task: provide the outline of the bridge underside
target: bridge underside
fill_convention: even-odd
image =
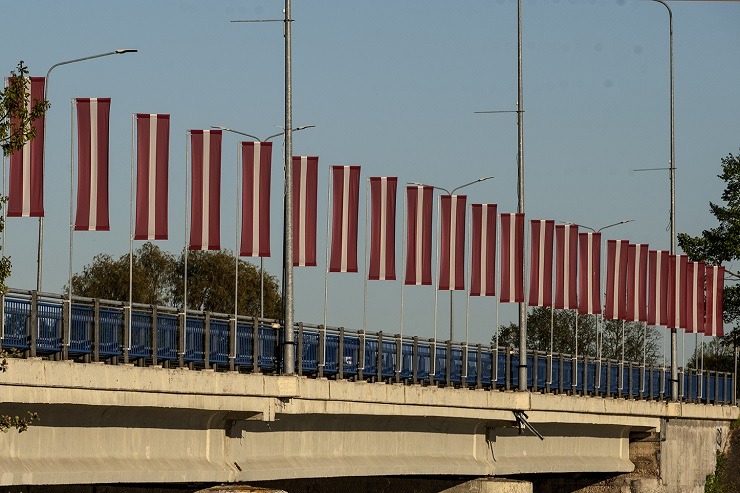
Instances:
[[[290,377],[27,360],[12,361],[0,384],[3,399],[0,414],[23,415],[27,409],[39,413],[40,421],[22,434],[13,432],[1,435],[0,485],[41,484],[240,482],[313,477],[394,475],[434,475],[491,476],[531,473],[603,472],[630,472],[634,467],[629,458],[629,433],[636,431],[660,431],[666,417],[702,419],[709,424],[734,418],[738,408],[609,399],[318,380]],[[520,434],[512,411],[525,410],[531,424],[545,437],[542,441],[526,429]]]

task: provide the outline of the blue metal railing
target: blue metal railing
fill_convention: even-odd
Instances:
[[[236,324],[226,315],[191,312],[185,317],[170,308],[136,305],[130,310],[119,303],[81,299],[73,300],[71,318],[66,300],[47,295],[42,301],[35,293],[15,292],[4,297],[1,344],[3,348],[14,348],[30,355],[52,356],[59,353],[74,359],[152,362],[222,369],[244,369],[279,373],[281,369],[281,330],[280,325],[241,317]],[[299,374],[436,384],[495,389],[518,388],[519,354],[511,349],[487,347],[361,332],[299,324],[295,329],[297,369]],[[531,352],[527,356],[527,387],[539,391],[663,400],[670,393],[670,371],[666,368],[644,367],[637,364]],[[682,401],[718,404],[736,403],[733,375],[720,372],[687,370],[679,373]],[[182,335],[182,322],[186,319],[186,327]]]

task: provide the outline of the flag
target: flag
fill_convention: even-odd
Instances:
[[[577,302],[577,270],[578,226],[569,224],[564,225],[557,225],[555,228],[556,244],[556,272],[555,309],[575,309],[578,307]]]
[[[189,250],[220,250],[220,196],[221,174],[221,146],[222,134],[221,130],[191,130],[191,167],[192,171],[191,190],[191,222]]]
[[[552,306],[552,294],[553,247],[554,225],[554,220],[531,220],[531,235],[530,250],[531,256],[530,267],[529,306]]]
[[[604,317],[608,319],[626,319],[627,277],[628,251],[629,242],[622,240],[607,240],[607,266],[606,299]]]
[[[438,290],[465,290],[465,264],[464,260],[465,242],[466,195],[444,195],[440,197],[441,203],[440,262],[439,284]]]
[[[398,177],[370,177],[371,203],[371,223],[370,260],[368,276],[369,280],[396,280],[395,261],[396,195]]]
[[[134,239],[139,240],[167,239],[168,233],[168,170],[170,114],[135,114],[137,139],[136,218]]]
[[[704,335],[719,337],[724,336],[723,325],[723,299],[724,277],[725,268],[722,266],[714,266],[706,265],[706,301],[705,314],[706,314]]]
[[[293,266],[317,266],[316,258],[317,198],[318,174],[318,156],[293,156],[293,261]]]
[[[524,222],[525,218],[523,213],[502,213],[500,217],[501,223],[501,275],[500,302],[524,302],[523,276],[524,256]]]
[[[637,322],[647,322],[647,280],[648,252],[649,246],[646,244],[629,244],[627,258],[627,272],[626,281],[627,293],[626,310],[624,319],[628,321]]]
[[[704,297],[706,268],[704,262],[688,262],[687,267],[686,306],[686,331],[692,333],[704,333],[704,319],[705,301]]]
[[[412,185],[406,187],[407,197],[407,247],[404,285],[432,285],[431,268],[433,187]]]
[[[358,209],[359,195],[360,166],[332,166],[332,220],[331,252],[329,270],[331,272],[358,272],[357,259]]]
[[[653,325],[668,325],[667,295],[668,287],[668,252],[658,250],[656,251],[650,250],[648,254],[648,324]]]
[[[14,152],[10,157],[9,191],[7,217],[44,217],[43,191],[44,115],[31,123],[35,131],[35,137],[24,144],[22,148]],[[45,77],[30,77],[30,95],[27,91],[26,109],[30,114],[34,101],[43,101],[44,95]],[[8,80],[10,84],[18,83],[23,80],[19,77]]]
[[[240,256],[253,257],[270,257],[270,206],[272,142],[241,142],[242,174],[242,214]]]
[[[496,296],[496,247],[497,225],[497,204],[471,204],[472,223],[471,242],[471,265],[470,296]]]
[[[109,219],[108,188],[109,149],[109,132],[110,98],[76,98],[78,133],[78,171],[77,208],[74,229],[90,231],[106,231],[110,230]]]
[[[667,294],[668,300],[668,328],[676,329],[680,328],[685,330],[686,324],[686,292],[687,276],[686,278],[688,258],[686,255],[669,255],[668,270],[668,286],[669,290]]]
[[[582,314],[594,314],[601,313],[600,284],[600,270],[601,262],[600,258],[601,250],[601,234],[597,232],[579,233],[579,265],[578,269],[579,283],[579,294],[578,311]]]

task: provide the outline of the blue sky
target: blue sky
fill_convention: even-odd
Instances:
[[[470,201],[498,203],[502,212],[516,210],[516,123],[514,114],[476,115],[475,111],[516,109],[516,1],[402,1],[293,0],[294,123],[317,125],[294,136],[294,153],[320,155],[319,268],[296,270],[296,319],[318,323],[322,316],[324,271],[323,260],[328,165],[362,164],[362,176],[397,175],[400,182],[419,181],[450,187],[492,174],[495,179],[468,189]],[[67,281],[71,97],[111,97],[111,232],[75,234],[74,271],[79,271],[99,251],[122,256],[128,249],[131,113],[171,113],[170,239],[158,245],[175,253],[183,247],[185,131],[220,124],[262,136],[276,132],[283,119],[283,37],[280,23],[236,24],[229,20],[281,18],[282,2],[262,0],[160,1],[1,1],[4,24],[0,65],[7,74],[21,58],[39,76],[56,62],[121,48],[138,48],[137,54],[110,57],[55,69],[50,82],[47,127],[47,153],[44,290],[59,291]],[[636,222],[605,231],[605,239],[618,238],[668,249],[668,172],[634,173],[633,168],[669,166],[668,18],[663,6],[647,0],[528,0],[524,2],[525,209],[529,219],[557,219],[599,227],[629,218]],[[677,230],[694,234],[713,225],[707,202],[718,199],[724,185],[718,178],[721,157],[740,148],[739,33],[740,2],[674,2],[676,113]],[[13,261],[12,287],[35,287],[37,222],[29,219],[9,219],[6,248]],[[362,324],[363,275],[333,274],[329,280],[329,324],[357,328]],[[398,332],[400,283],[374,283],[369,284],[368,329]],[[434,291],[430,288],[406,288],[405,331],[427,337],[432,336]],[[224,137],[222,245],[233,250],[236,137]],[[489,299],[471,302],[470,340],[477,343],[489,340],[495,321],[495,303]],[[277,150],[273,164],[273,231],[279,232],[281,168]],[[465,296],[456,294],[456,340],[464,337]],[[447,293],[441,294],[439,313],[440,334],[446,334],[448,323]],[[280,272],[278,256],[265,261],[268,271]],[[515,317],[513,307],[500,307],[501,321]],[[272,251],[278,253],[281,238],[274,234]]]

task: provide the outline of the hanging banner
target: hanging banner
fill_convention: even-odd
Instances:
[[[270,207],[272,142],[241,142],[242,176],[242,214],[240,256],[251,257],[270,257]]]
[[[627,295],[626,291],[627,277],[628,250],[629,242],[624,240],[607,240],[607,266],[606,299],[604,317],[608,319],[625,319],[626,315],[626,301]]]
[[[647,311],[647,286],[648,254],[649,246],[646,244],[628,244],[626,287],[627,285],[627,297],[626,310],[624,319],[627,321],[638,322],[647,322],[648,318]]]
[[[465,290],[465,228],[466,206],[466,195],[443,195],[440,197],[441,205],[440,257],[439,290]]]
[[[668,252],[659,250],[650,250],[648,254],[648,324],[657,326],[662,325],[666,326],[668,323],[668,303],[667,299],[668,287]]]
[[[723,300],[724,278],[725,268],[722,266],[714,266],[706,265],[706,298],[705,315],[706,317],[704,334],[708,336],[720,337],[724,337],[723,322]]]
[[[705,301],[705,282],[706,268],[704,262],[688,262],[687,267],[686,304],[686,330],[690,333],[704,333]]]
[[[472,223],[471,240],[471,267],[470,296],[496,296],[496,253],[497,219],[497,204],[471,204]]]
[[[577,302],[577,278],[578,226],[569,224],[564,225],[557,225],[555,228],[556,244],[556,272],[555,309],[575,309],[578,307]]]
[[[190,130],[191,146],[191,222],[189,250],[220,250],[220,199],[221,177],[221,148],[222,134],[221,130]]]
[[[406,187],[407,199],[407,241],[405,275],[404,285],[432,285],[432,280],[431,268],[432,232],[433,186],[414,186]]]
[[[136,214],[134,240],[166,240],[168,236],[168,169],[170,114],[135,114],[136,128],[137,155],[136,178]]]
[[[669,255],[668,280],[668,328],[677,329],[686,327],[686,297],[687,271],[688,257],[685,255]]]
[[[332,166],[332,195],[331,248],[329,272],[358,272],[357,257],[358,214],[359,194],[360,166]]]
[[[524,302],[523,276],[524,256],[524,225],[525,217],[523,213],[500,213],[501,229],[501,275],[500,302]]]
[[[109,121],[111,98],[77,98],[75,102],[76,106],[78,133],[78,171],[77,208],[74,229],[82,231],[110,231],[109,218],[108,182],[109,156]]]
[[[371,222],[370,259],[368,275],[369,280],[396,280],[395,261],[396,200],[398,177],[370,177],[371,205]]]
[[[531,230],[530,255],[531,253],[530,267],[529,306],[546,306],[551,307],[553,303],[553,291],[552,286],[554,229],[555,225],[553,220],[530,220]]]
[[[317,216],[318,163],[318,156],[293,156],[293,262],[294,266],[316,266]]]
[[[601,248],[601,234],[597,232],[589,232],[585,233],[579,233],[579,265],[578,269],[579,283],[579,293],[578,312],[581,314],[596,314],[601,313],[600,284]]]

